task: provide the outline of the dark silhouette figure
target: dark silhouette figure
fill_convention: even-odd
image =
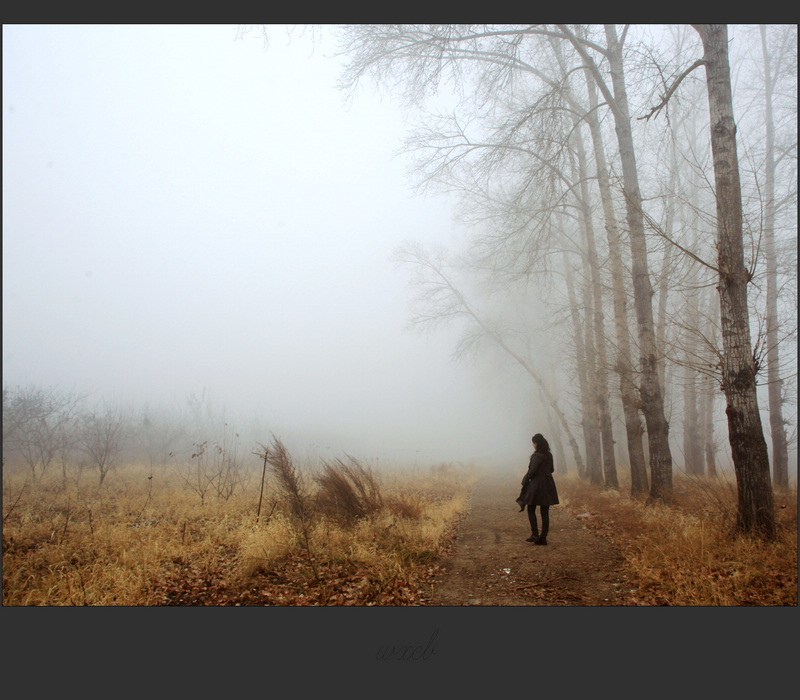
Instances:
[[[554,471],[553,457],[548,442],[541,434],[538,433],[532,437],[534,451],[530,458],[527,472],[522,481],[522,489],[516,502],[520,507],[521,513],[527,505],[529,521],[531,528],[531,535],[526,541],[539,545],[547,545],[547,537],[549,530],[549,507],[559,503],[555,482],[552,475]],[[542,523],[541,533],[539,532],[536,514],[536,506],[539,506]]]

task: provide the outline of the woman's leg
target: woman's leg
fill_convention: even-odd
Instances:
[[[528,505],[527,509],[528,511],[528,516],[531,527],[532,537],[538,537],[539,535],[537,519],[536,514],[536,505]]]
[[[545,505],[540,506],[542,523],[541,537],[544,538],[546,537],[549,531],[549,506]]]

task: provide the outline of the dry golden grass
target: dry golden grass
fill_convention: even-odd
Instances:
[[[755,538],[737,535],[734,528],[736,513],[736,489],[734,483],[720,478],[692,478],[677,476],[674,485],[674,497],[669,504],[646,504],[644,500],[630,500],[628,484],[622,484],[619,492],[600,490],[576,479],[565,480],[563,488],[566,503],[578,512],[590,512],[589,525],[617,543],[625,553],[629,579],[636,582],[630,603],[642,605],[701,606],[734,606],[749,605],[770,606],[797,605],[797,491],[776,493],[776,515],[779,535],[774,542],[765,543]]]
[[[432,557],[464,508],[471,476],[461,469],[457,477],[438,469],[375,476],[387,504],[368,516],[344,521],[314,512],[311,496],[305,536],[291,505],[284,502],[279,488],[267,487],[260,519],[255,521],[261,479],[254,478],[227,499],[206,495],[203,503],[173,469],[153,470],[133,464],[113,472],[102,486],[62,482],[54,477],[31,486],[22,475],[7,474],[4,479],[3,568],[3,605],[67,605],[256,604],[271,603],[368,604],[395,601],[386,588],[399,582],[414,582],[415,572]],[[362,569],[366,585],[340,601],[328,580],[343,567],[352,573]],[[311,587],[322,591],[316,599],[306,589],[301,600],[293,597],[294,592]],[[266,584],[282,587],[280,597],[263,593]],[[253,587],[259,587],[264,598],[253,599]]]
[[[234,501],[220,502],[214,510],[198,505],[196,496],[185,491],[174,477],[156,475],[149,479],[149,471],[139,467],[130,467],[113,474],[102,487],[63,485],[57,481],[28,485],[13,511],[4,514],[3,541],[3,602],[7,605],[136,605],[149,603],[155,578],[161,570],[182,559],[200,563],[208,562],[220,548],[234,544],[232,534],[243,514],[243,504]],[[17,494],[22,485],[18,480],[6,478],[4,505],[10,507],[7,493]]]

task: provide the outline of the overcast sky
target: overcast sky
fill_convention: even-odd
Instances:
[[[422,336],[406,330],[409,313],[408,271],[396,268],[389,257],[407,239],[451,245],[461,236],[445,199],[415,196],[408,181],[407,160],[397,155],[407,128],[399,102],[363,89],[349,105],[335,85],[340,72],[330,39],[314,47],[309,37],[272,29],[268,49],[255,32],[238,41],[236,26],[3,26],[3,380],[6,387],[28,383],[94,392],[105,399],[178,406],[202,391],[231,415],[258,418],[280,437],[283,431],[363,457],[381,455],[422,461],[520,458],[524,463],[530,434],[544,427],[530,424],[529,387],[519,376],[494,374],[489,365],[453,363],[454,332]]]

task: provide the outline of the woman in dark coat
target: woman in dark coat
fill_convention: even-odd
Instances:
[[[527,506],[532,535],[526,541],[539,545],[547,545],[547,535],[549,531],[549,507],[559,503],[555,482],[552,475],[554,471],[553,459],[548,442],[541,434],[537,433],[532,439],[534,451],[530,458],[527,472],[522,481],[522,489],[517,502],[520,506],[520,513]],[[535,510],[539,505],[542,522],[542,530],[540,535]]]

